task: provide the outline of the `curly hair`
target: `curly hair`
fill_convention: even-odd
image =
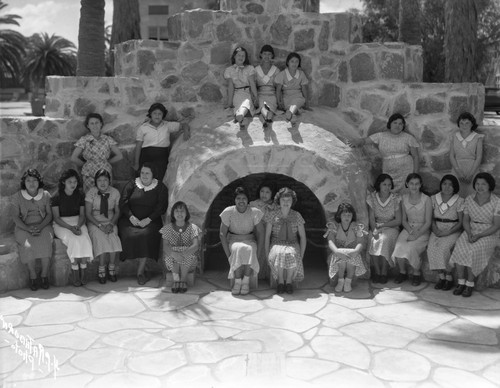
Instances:
[[[271,192],[271,198],[274,198],[276,191],[276,184],[275,186],[274,182],[269,182],[263,181],[258,187],[256,194],[257,194],[255,198],[260,199],[260,191],[263,189],[261,188],[267,187]]]
[[[406,128],[406,123],[405,119],[403,115],[399,113],[393,113],[389,118],[386,126],[388,130],[389,129],[390,129],[392,122],[397,121],[395,120],[401,119],[403,123],[403,132]]]
[[[233,199],[236,200],[236,197],[239,195],[245,195],[248,201],[250,197],[249,196],[247,189],[242,186],[238,186],[234,191]]]
[[[282,187],[275,196],[274,202],[279,205],[280,203],[280,199],[284,197],[291,197],[292,199],[292,206],[296,205],[297,200],[297,196],[295,192],[291,189],[287,187]]]
[[[190,213],[187,206],[184,202],[180,201],[177,202],[173,204],[171,211],[170,216],[171,223],[175,223],[176,220],[174,214],[175,210],[179,208],[184,208],[184,209],[186,213],[185,222],[188,222],[190,218]]]
[[[483,179],[488,183],[489,189],[490,192],[494,191],[496,186],[496,182],[493,176],[490,174],[486,172],[480,172],[474,177],[473,182],[473,187],[475,188],[476,183],[478,179]]]
[[[88,113],[86,117],[84,123],[85,127],[89,130],[88,126],[90,119],[94,118],[99,120],[101,123],[101,125],[104,125],[103,117],[98,113]]]
[[[165,118],[167,115],[168,111],[164,105],[160,103],[153,103],[148,110],[147,117],[151,119],[151,117],[152,113],[156,110],[160,110],[161,111],[163,116],[162,119],[166,119]]]
[[[391,189],[394,189],[394,184],[393,179],[390,175],[383,173],[377,177],[377,178],[374,184],[374,187],[376,192],[380,192],[380,186],[385,180],[389,179],[391,183]]]
[[[262,47],[260,51],[260,58],[262,54],[262,53],[267,52],[271,53],[274,60],[275,55],[273,47],[270,45],[267,44],[263,46]]]
[[[77,180],[77,185],[76,190],[78,190],[82,188],[82,180],[77,171],[73,169],[68,169],[64,171],[59,179],[58,189],[59,193],[62,193],[65,189],[65,182],[70,178],[75,177]]]
[[[353,206],[349,203],[344,202],[339,205],[336,213],[334,219],[337,223],[341,224],[341,215],[344,213],[351,213],[352,215],[352,222],[356,222],[356,212]]]
[[[474,131],[477,129],[478,125],[475,118],[471,113],[467,112],[462,112],[458,117],[457,122],[457,126],[459,126],[460,121],[465,120],[467,120],[471,122],[472,124],[471,130]]]
[[[20,186],[22,190],[26,190],[26,187],[25,182],[28,176],[29,177],[33,177],[38,180],[39,185],[39,189],[43,188],[44,184],[43,179],[40,173],[35,169],[31,168],[27,170],[26,170],[24,174],[22,175],[21,180]]]
[[[458,180],[455,176],[451,174],[447,174],[441,179],[439,187],[441,191],[443,183],[447,180],[450,181],[453,187],[453,192],[454,194],[458,193],[460,189],[460,185]]]
[[[286,59],[286,64],[287,68],[288,66],[289,61],[293,58],[297,58],[299,62],[298,67],[299,69],[301,66],[301,57],[298,53],[294,52],[293,52],[289,54],[288,55]]]

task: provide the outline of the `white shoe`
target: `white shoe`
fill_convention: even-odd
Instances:
[[[345,279],[344,290],[346,292],[351,292],[352,290],[351,284],[352,280],[353,279],[346,279],[348,278]]]
[[[339,278],[337,286],[335,288],[335,292],[342,292],[344,285],[344,278],[340,279]]]
[[[235,278],[234,283],[231,293],[234,295],[239,295],[241,291],[242,285],[242,279],[236,279]]]

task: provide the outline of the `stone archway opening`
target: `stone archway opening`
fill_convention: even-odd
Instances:
[[[284,187],[289,187],[297,193],[297,202],[293,209],[300,212],[305,220],[306,237],[308,241],[304,259],[304,268],[320,268],[326,271],[327,249],[326,241],[323,236],[325,230],[326,220],[325,212],[320,202],[314,193],[304,184],[286,175],[269,173],[257,173],[238,178],[223,188],[216,196],[210,206],[205,219],[204,256],[204,270],[229,271],[229,266],[220,242],[219,231],[221,221],[219,215],[226,207],[234,204],[233,193],[237,186],[244,186],[248,190],[252,200],[256,199],[258,187],[264,181],[275,182],[277,189]]]

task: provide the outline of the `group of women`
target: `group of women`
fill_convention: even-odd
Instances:
[[[260,57],[261,63],[254,68],[250,63],[249,56],[247,50],[240,46],[235,48],[231,57],[231,66],[225,70],[224,77],[227,81],[227,99],[226,108],[234,108],[234,122],[239,124],[241,129],[245,129],[244,119],[247,115],[251,116],[260,111],[264,129],[268,128],[277,112],[278,108],[284,111],[286,121],[295,123],[295,117],[301,108],[308,109],[308,80],[301,67],[301,58],[298,53],[292,52],[286,57],[286,67],[282,72],[272,63],[274,56],[274,49],[269,45],[264,45],[260,51]]]

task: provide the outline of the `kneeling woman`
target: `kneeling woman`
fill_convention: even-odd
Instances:
[[[277,291],[280,295],[286,291],[289,294],[293,293],[293,281],[302,281],[304,277],[303,260],[307,242],[305,232],[303,217],[296,211],[291,209],[297,200],[296,193],[292,190],[286,187],[279,190],[275,197],[275,203],[279,204],[279,209],[269,212],[266,216],[266,220],[265,251],[269,261],[272,275],[278,282]]]
[[[228,279],[234,279],[234,285],[232,289],[232,294],[236,295],[240,294],[245,295],[249,293],[249,286],[250,276],[259,272],[259,265],[257,257],[257,244],[255,235],[262,235],[262,225],[260,222],[263,217],[263,213],[259,209],[248,206],[248,192],[242,187],[237,187],[234,193],[235,206],[228,206],[220,215],[221,219],[220,234],[221,243],[230,265]]]

